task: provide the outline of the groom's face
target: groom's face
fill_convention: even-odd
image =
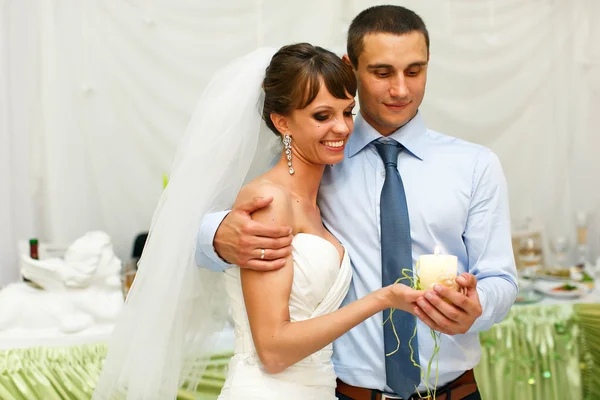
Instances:
[[[416,31],[400,35],[384,33],[367,34],[363,39],[363,49],[358,59],[358,65],[355,71],[358,82],[358,91],[361,113],[367,122],[382,134],[386,136],[392,133],[412,119],[416,114],[424,96],[429,55],[424,35],[419,32]]]

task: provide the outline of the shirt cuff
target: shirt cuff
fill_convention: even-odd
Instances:
[[[233,265],[226,262],[219,257],[214,248],[213,243],[215,235],[224,218],[228,215],[230,211],[226,211],[207,214],[202,218],[198,235],[196,252],[195,256],[196,264],[201,267],[204,267],[210,270],[220,272],[224,271],[233,266]]]
[[[488,299],[486,293],[483,288],[477,287],[477,290],[482,310],[482,315],[476,319],[472,326],[468,331],[468,333],[485,331],[489,329],[493,326],[494,320],[490,314],[494,311],[487,307]]]
[[[499,323],[507,316],[513,304],[517,294],[517,287],[512,282],[500,277],[489,277],[478,282],[477,289],[479,299],[482,309],[482,315],[477,319],[471,327],[468,332],[481,332],[489,330],[494,324]]]

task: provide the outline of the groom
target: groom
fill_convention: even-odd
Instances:
[[[498,157],[486,148],[441,134],[427,128],[418,109],[424,96],[429,55],[429,36],[423,20],[412,11],[400,6],[375,6],[361,12],[349,26],[346,61],[353,69],[358,80],[360,115],[356,118],[354,131],[347,144],[345,161],[326,168],[319,194],[319,205],[325,225],[349,250],[355,275],[344,305],[392,282],[401,276],[400,266],[413,265],[420,255],[432,253],[437,245],[443,252],[457,256],[460,276],[455,280],[463,290],[457,291],[437,285],[418,300],[413,312],[418,318],[413,357],[425,370],[435,348],[428,327],[442,333],[436,399],[481,399],[471,370],[480,360],[479,332],[487,330],[506,316],[517,295],[516,274],[511,244],[506,183]],[[395,312],[393,320],[402,346],[394,353],[397,342],[389,324],[382,324],[389,312],[366,321],[335,341],[333,362],[339,379],[337,396],[341,399],[365,400],[393,398],[419,398],[414,389],[420,383],[419,369],[411,362],[407,342],[415,330],[415,318],[407,313]],[[198,239],[197,262],[217,271],[233,265],[260,270],[281,268],[290,252],[292,238],[288,227],[270,227],[251,220],[251,213],[269,204],[272,198],[265,198],[240,205],[229,212],[211,214],[204,217]],[[436,382],[431,378],[427,383],[430,389]]]

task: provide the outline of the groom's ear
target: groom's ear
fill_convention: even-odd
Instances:
[[[352,68],[354,71],[354,66],[352,64],[351,60],[349,58],[348,54],[344,54],[342,57],[342,61]]]
[[[275,127],[281,134],[285,134],[289,131],[288,122],[286,117],[275,113],[271,113],[270,117],[272,122]]]

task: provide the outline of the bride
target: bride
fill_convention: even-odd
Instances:
[[[162,399],[175,398],[178,387],[185,385],[194,386],[202,376],[210,352],[227,317],[227,297],[235,327],[235,352],[219,399],[335,399],[336,378],[331,360],[333,341],[366,319],[390,307],[412,312],[416,299],[423,294],[405,285],[390,285],[339,309],[351,282],[351,263],[343,244],[324,228],[316,202],[319,185],[325,166],[342,161],[347,140],[353,129],[352,111],[355,105],[356,80],[350,67],[332,52],[304,43],[281,47],[279,51],[260,49],[234,62],[215,76],[205,91],[179,148],[168,185],[155,212],[148,240],[139,265],[139,271],[109,345],[109,352],[94,398]],[[230,207],[233,201],[242,203],[256,197],[273,197],[272,204],[251,216],[257,221],[292,227],[293,251],[284,268],[266,273],[232,267],[223,273],[211,272],[194,264],[195,239],[200,220],[205,213]],[[241,187],[250,170],[264,167],[271,158],[261,128],[261,116],[266,126],[284,143],[280,161],[264,174]]]

